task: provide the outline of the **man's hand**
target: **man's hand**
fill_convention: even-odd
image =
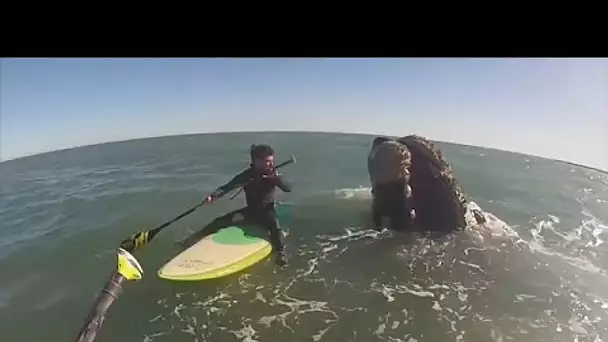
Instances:
[[[270,173],[266,174],[263,175],[262,178],[274,178],[279,176],[278,169],[274,168]]]
[[[207,196],[203,199],[203,203],[210,203],[216,200],[219,194],[213,193]]]

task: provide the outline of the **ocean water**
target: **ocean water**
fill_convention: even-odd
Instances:
[[[145,269],[142,281],[126,283],[123,294],[110,310],[98,341],[202,341],[484,341],[608,341],[608,176],[593,170],[529,156],[460,145],[439,144],[465,192],[493,218],[488,224],[439,241],[413,234],[371,231],[369,182],[365,162],[372,136],[310,133],[235,133],[156,138],[84,147],[0,163],[0,342],[73,341],[96,297],[115,266],[115,249],[121,240],[138,231],[150,229],[174,217],[200,201],[203,196],[247,166],[249,145],[256,142],[275,145],[279,162],[295,155],[299,163],[283,168],[284,175],[294,182],[294,192],[277,196],[291,207],[291,214],[284,224],[290,265],[281,271],[270,258],[236,275],[205,282],[171,282],[157,278],[156,271],[180,250],[175,243],[217,216],[243,205],[243,194],[233,200],[226,198],[200,209],[165,230],[146,247],[134,253]]]

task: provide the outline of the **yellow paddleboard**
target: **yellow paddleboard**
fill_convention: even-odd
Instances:
[[[268,231],[262,228],[254,226],[242,226],[232,225],[202,239],[176,256],[159,269],[158,274],[160,278],[177,281],[195,281],[223,277],[240,271],[249,267],[267,257],[272,251],[272,247],[268,240]]]

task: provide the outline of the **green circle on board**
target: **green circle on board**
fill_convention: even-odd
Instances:
[[[221,244],[230,245],[246,245],[258,243],[264,240],[259,237],[255,236],[250,236],[246,235],[245,230],[242,228],[235,226],[232,226],[222,229],[212,236],[212,240],[217,243]]]

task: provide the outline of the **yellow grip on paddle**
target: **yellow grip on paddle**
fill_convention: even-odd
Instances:
[[[136,235],[133,239],[135,248],[136,249],[146,244],[149,240],[149,231],[146,231]]]

